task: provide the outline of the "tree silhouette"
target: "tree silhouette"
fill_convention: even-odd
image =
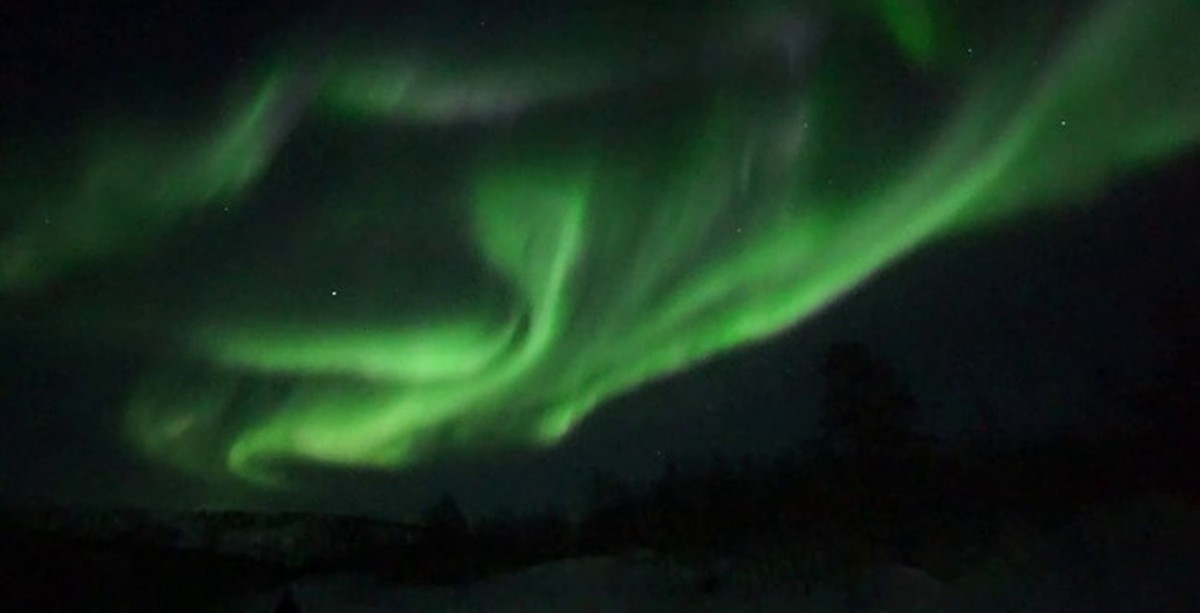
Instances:
[[[422,522],[429,533],[439,539],[464,539],[469,531],[469,524],[457,501],[452,495],[444,494],[439,500],[425,511]]]
[[[456,499],[452,495],[444,494],[439,500],[425,511],[422,516],[423,531],[418,543],[420,566],[410,570],[418,580],[436,583],[452,583],[467,580],[473,573],[471,562],[471,537],[470,526]]]
[[[1142,434],[1169,448],[1190,452],[1200,441],[1200,291],[1188,291],[1182,288],[1173,288],[1159,304],[1153,323],[1167,341],[1166,351],[1160,364],[1149,380],[1126,395],[1125,402],[1131,407],[1131,416]]]
[[[282,594],[274,609],[274,613],[300,613],[301,609],[295,598],[292,588],[289,585]]]
[[[593,468],[587,492],[587,506],[580,525],[580,539],[585,548],[596,551],[609,551],[633,544],[638,540],[639,527],[638,500],[629,482],[612,471]]]
[[[861,555],[911,559],[921,538],[921,518],[928,514],[927,500],[931,499],[928,441],[917,433],[918,406],[914,397],[889,363],[874,356],[863,343],[843,342],[829,346],[821,357],[819,372],[825,381],[820,406],[820,423],[827,446],[839,457],[827,475],[833,488],[826,491],[835,520],[853,526],[851,532],[863,539]]]
[[[865,345],[859,342],[844,342],[831,345],[823,354],[818,368],[825,383],[820,405],[820,424],[827,444],[836,450],[863,456],[884,456],[907,451],[917,440],[915,429],[918,415],[918,406],[913,396],[888,363],[875,357]]]

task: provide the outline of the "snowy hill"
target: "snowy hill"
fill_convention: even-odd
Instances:
[[[137,610],[274,612],[286,590],[306,613],[412,611],[697,611],[941,612],[1064,611],[1200,611],[1200,508],[1179,499],[1152,499],[1089,508],[1051,531],[1019,533],[1004,539],[1002,546],[955,558],[957,566],[919,568],[896,560],[849,565],[834,561],[818,547],[780,540],[771,547],[728,555],[682,556],[645,550],[615,555],[574,555],[454,582],[431,583],[408,571],[430,563],[416,527],[357,519],[301,515],[104,513],[54,511],[6,516],[0,588],[5,610]],[[346,552],[369,552],[368,545],[386,549],[396,545],[393,557],[355,557]]]
[[[337,563],[385,547],[404,547],[414,544],[420,532],[419,527],[358,517],[294,513],[202,512],[154,512],[132,509],[104,510],[81,510],[58,508],[6,513],[4,524],[11,531],[80,540],[98,544],[176,549],[246,559],[275,566],[301,568],[317,564]]]

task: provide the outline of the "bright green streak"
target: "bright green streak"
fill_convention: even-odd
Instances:
[[[254,206],[252,191],[306,129],[392,130],[396,160],[405,159],[408,130],[447,125],[473,135],[454,170],[460,188],[438,207],[462,212],[463,226],[441,230],[448,242],[461,241],[463,279],[429,271],[439,260],[417,258],[342,288],[340,297],[314,282],[311,293],[353,305],[349,310],[295,305],[266,272],[245,280],[227,271],[199,285],[191,311],[168,326],[186,358],[208,364],[206,372],[171,364],[149,374],[130,400],[127,427],[132,440],[155,457],[201,474],[279,483],[285,462],[396,469],[444,453],[517,443],[554,444],[606,399],[797,324],[897,258],[939,236],[1077,198],[1130,171],[1194,146],[1200,130],[1200,9],[1187,0],[1115,0],[1101,4],[1047,53],[1014,32],[1011,47],[979,51],[981,68],[954,82],[955,97],[936,101],[937,122],[916,134],[899,126],[894,134],[847,133],[827,127],[827,109],[852,108],[860,101],[836,97],[854,88],[808,87],[807,82],[854,83],[857,67],[820,54],[813,73],[763,93],[728,75],[773,47],[751,40],[755,53],[735,53],[719,43],[667,59],[711,58],[717,75],[657,113],[608,114],[611,105],[645,102],[651,98],[594,98],[594,94],[655,81],[670,72],[616,52],[522,53],[472,67],[433,64],[427,57],[353,52],[317,63],[285,62],[266,71],[258,92],[231,106],[213,126],[192,135],[158,135],[135,128],[92,140],[82,171],[53,192],[15,185],[8,193],[26,198],[0,239],[0,287],[29,294],[72,270],[103,270],[116,254],[153,254],[165,234],[227,207]],[[339,255],[317,249],[339,223],[366,232],[417,206],[407,199],[422,173],[370,175],[374,186],[335,195],[297,236],[313,244],[301,269]],[[937,54],[965,54],[942,44],[938,3],[880,0],[876,7],[906,59],[924,68],[939,65]],[[861,151],[871,154],[850,186],[838,184],[848,173],[829,164]],[[387,165],[372,149],[363,165]]]

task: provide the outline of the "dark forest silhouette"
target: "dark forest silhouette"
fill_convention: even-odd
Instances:
[[[986,558],[1001,557],[1018,565],[1045,536],[1070,528],[1096,510],[1164,500],[1169,508],[1196,509],[1200,504],[1200,475],[1193,460],[1200,443],[1200,297],[1181,292],[1164,301],[1157,322],[1170,341],[1148,377],[1129,381],[1111,373],[1101,377],[1094,419],[1068,431],[1033,438],[997,435],[998,407],[981,400],[976,436],[937,441],[922,430],[922,406],[893,365],[861,342],[832,343],[810,362],[822,378],[817,416],[821,431],[816,450],[796,448],[771,459],[729,458],[665,459],[656,480],[637,484],[609,471],[595,469],[584,484],[587,504],[570,512],[560,508],[494,514],[474,520],[452,495],[443,495],[412,525],[327,515],[198,512],[188,516],[200,544],[180,547],[172,528],[144,512],[83,515],[44,513],[6,518],[0,531],[0,552],[9,563],[0,568],[22,597],[18,610],[46,609],[46,603],[88,603],[136,596],[137,602],[159,602],[168,611],[219,593],[278,587],[305,575],[363,570],[408,586],[459,584],[566,558],[644,553],[681,562],[694,571],[698,592],[721,590],[727,559],[765,560],[808,589],[813,584],[894,563],[918,569],[944,581]],[[222,551],[219,544],[232,534],[258,547],[252,555]],[[1090,558],[1106,564],[1105,535],[1088,544]],[[1150,531],[1158,520],[1145,515],[1133,529]],[[285,591],[278,610],[288,610],[294,598]]]
[[[1023,439],[996,436],[996,407],[980,402],[978,434],[966,442],[936,441],[921,430],[921,406],[895,368],[863,343],[845,342],[829,345],[814,363],[823,380],[820,401],[820,453],[788,453],[769,461],[715,457],[702,461],[665,460],[659,477],[645,488],[609,472],[595,469],[587,486],[587,508],[574,518],[552,510],[521,517],[508,515],[483,519],[474,527],[454,518],[455,531],[446,531],[448,508],[460,517],[452,498],[445,498],[429,511],[428,552],[454,557],[455,572],[420,572],[421,579],[436,582],[453,581],[563,557],[649,550],[697,561],[779,547],[797,547],[819,552],[826,569],[898,562],[950,575],[976,552],[1004,550],[1067,523],[1090,507],[1154,497],[1200,502],[1200,479],[1190,461],[1200,440],[1200,301],[1181,293],[1164,302],[1159,323],[1171,338],[1171,347],[1149,381],[1108,384],[1105,403],[1118,405],[1119,412],[1065,433]]]

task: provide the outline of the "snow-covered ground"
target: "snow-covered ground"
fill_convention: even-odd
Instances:
[[[361,574],[308,577],[290,586],[305,613],[409,611],[754,611],[883,612],[936,611],[974,613],[1005,612],[1200,612],[1200,518],[1194,510],[1138,507],[1083,516],[1051,537],[1013,547],[1009,552],[987,556],[949,577],[935,577],[921,569],[885,564],[856,573],[853,577],[806,581],[802,571],[780,572],[778,555],[769,562],[731,559],[708,564],[703,571],[653,554],[567,559],[458,587],[420,588],[388,585]],[[246,611],[271,611],[278,593],[257,595]]]

